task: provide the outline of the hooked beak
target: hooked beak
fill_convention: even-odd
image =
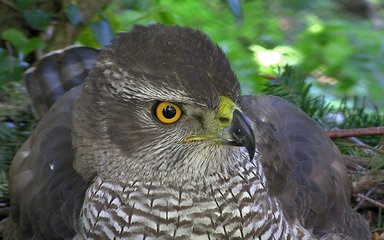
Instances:
[[[213,126],[217,126],[210,131],[212,132],[208,132],[190,136],[185,139],[185,142],[199,141],[210,140],[220,144],[234,146],[245,147],[249,155],[251,161],[255,154],[255,139],[252,128],[249,122],[244,114],[240,111],[235,103],[229,98],[225,96],[221,96],[218,110],[215,117]],[[220,121],[220,119],[225,119],[225,121]]]
[[[255,154],[255,139],[252,128],[243,113],[241,113],[237,108],[233,112],[232,120],[231,124],[222,130],[220,138],[222,144],[226,145],[237,146],[244,146],[247,150],[251,161]]]

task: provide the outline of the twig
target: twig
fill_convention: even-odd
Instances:
[[[334,129],[326,130],[326,132],[330,138],[342,138],[346,137],[363,136],[382,135],[384,135],[384,126],[380,126],[378,127],[363,128],[349,129]]]
[[[357,194],[358,197],[362,198],[367,201],[379,207],[384,208],[384,204],[375,200],[365,196],[362,194]]]
[[[369,166],[370,162],[372,161],[372,157],[366,157],[347,155],[343,155],[344,159],[346,159],[347,163],[347,166],[350,167],[356,171],[365,171],[367,166]]]
[[[359,197],[361,198],[357,205],[354,207],[354,211],[358,210],[363,204],[367,197],[368,198],[371,194],[377,187],[378,186],[375,186],[371,188],[364,196],[366,198],[363,198]],[[359,194],[357,195],[361,195],[363,194]]]
[[[377,149],[382,150],[384,151],[384,136],[382,136],[380,141],[376,147]]]
[[[265,79],[270,80],[275,80],[279,77],[273,75],[265,74],[259,74],[259,76]]]

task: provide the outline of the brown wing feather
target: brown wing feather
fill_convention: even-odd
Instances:
[[[28,92],[31,98],[33,107],[36,113],[40,117],[49,112],[41,121],[31,137],[25,143],[13,159],[10,171],[10,194],[12,209],[11,216],[8,220],[5,235],[6,239],[34,238],[41,239],[58,239],[72,237],[76,227],[79,213],[86,185],[83,179],[73,170],[72,163],[74,158],[71,139],[71,127],[73,105],[78,96],[80,89],[79,87],[65,94],[69,90],[82,83],[96,60],[98,50],[87,47],[71,47],[53,52],[47,55],[34,67],[28,70],[24,76]],[[50,109],[51,107],[58,99],[58,102]]]
[[[334,232],[343,232],[355,239],[369,239],[368,225],[360,216],[353,213],[350,207],[350,184],[343,158],[338,150],[318,124],[317,124],[298,108],[283,99],[272,96],[246,96],[241,99],[241,107],[254,124],[257,143],[257,150],[262,156],[262,161],[268,181],[269,194],[276,196],[282,204],[285,214],[293,221],[297,218],[307,229],[312,229],[316,235],[321,236]]]
[[[11,165],[9,186],[12,210],[8,228],[5,234],[6,239],[22,238],[49,239],[60,239],[73,237],[75,230],[86,187],[84,180],[73,170],[72,163],[74,156],[71,139],[71,124],[73,105],[79,94],[80,87],[76,87],[55,103],[39,124],[33,134],[16,155]]]
[[[99,50],[88,47],[70,47],[65,49],[56,51],[49,54],[40,60],[36,66],[28,70],[24,76],[27,89],[31,99],[33,107],[37,116],[41,118],[49,109],[55,101],[61,97],[64,93],[73,87],[79,85],[83,82],[89,71],[93,66],[96,60]]]

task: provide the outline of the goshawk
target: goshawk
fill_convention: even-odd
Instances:
[[[222,50],[199,31],[175,26],[136,26],[130,33],[121,33],[110,45],[100,52],[86,48],[74,48],[49,56],[28,74],[32,98],[38,102],[52,95],[64,93],[65,86],[60,82],[61,77],[71,79],[70,84],[79,85],[63,95],[42,118],[36,129],[14,158],[10,173],[10,192],[12,212],[7,222],[5,239],[267,239],[370,239],[366,221],[350,207],[350,187],[346,169],[341,154],[319,126],[296,107],[286,101],[274,96],[241,96],[239,83]]]

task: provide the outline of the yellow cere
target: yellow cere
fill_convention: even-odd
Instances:
[[[220,102],[216,113],[215,114],[215,119],[213,123],[216,126],[211,126],[211,128],[212,132],[205,132],[197,135],[193,135],[188,137],[183,141],[187,142],[197,141],[210,140],[219,140],[220,138],[220,133],[224,128],[229,126],[231,124],[232,120],[233,112],[235,109],[239,109],[237,105],[228,97],[224,96],[220,96]]]
[[[218,111],[216,115],[217,115],[217,118],[221,118],[228,119],[229,122],[227,123],[221,123],[222,125],[221,127],[223,128],[227,126],[232,120],[233,111],[236,109],[238,109],[238,106],[228,97],[224,96],[220,96],[220,101]]]

